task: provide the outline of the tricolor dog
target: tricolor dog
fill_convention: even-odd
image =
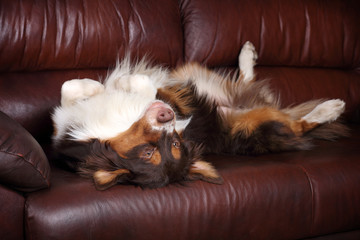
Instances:
[[[286,108],[281,108],[279,99],[270,89],[266,81],[255,81],[254,67],[257,56],[253,44],[246,42],[239,55],[239,74],[229,75],[221,74],[203,67],[196,63],[188,63],[171,71],[162,67],[152,66],[143,60],[132,65],[129,57],[125,58],[106,78],[103,83],[88,79],[77,79],[64,82],[61,91],[61,105],[55,109],[52,117],[55,130],[53,136],[54,145],[64,160],[82,176],[93,179],[96,187],[101,190],[108,188],[118,183],[134,184],[143,187],[155,188],[165,186],[170,183],[199,180],[220,184],[223,180],[214,167],[202,159],[203,153],[228,154],[260,154],[272,152],[309,149],[313,138],[333,139],[346,133],[346,128],[336,121],[344,111],[345,103],[341,100],[316,100]]]

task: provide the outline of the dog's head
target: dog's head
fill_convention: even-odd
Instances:
[[[147,188],[153,188],[162,187],[170,183],[181,182],[192,180],[202,180],[213,183],[222,183],[222,179],[212,165],[200,159],[200,148],[189,142],[183,140],[181,132],[186,126],[190,120],[177,121],[176,116],[172,108],[167,104],[159,100],[155,100],[148,105],[138,121],[135,122],[125,131],[112,138],[105,140],[94,139],[81,143],[76,143],[84,148],[82,152],[75,146],[68,155],[73,155],[75,151],[83,153],[78,157],[82,159],[78,168],[80,174],[86,177],[93,178],[96,187],[100,190],[106,189],[118,183],[134,184]]]

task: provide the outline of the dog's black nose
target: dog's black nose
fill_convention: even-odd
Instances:
[[[170,109],[167,108],[163,108],[159,110],[157,114],[157,121],[160,123],[165,123],[170,121],[174,119],[174,112]]]

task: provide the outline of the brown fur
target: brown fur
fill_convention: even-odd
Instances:
[[[228,102],[224,106],[223,103],[214,103],[195,96],[193,103],[197,108],[193,113],[194,119],[185,131],[184,136],[186,138],[202,144],[206,152],[213,153],[221,153],[228,152],[234,154],[261,154],[269,152],[287,151],[294,150],[305,150],[311,148],[311,138],[331,139],[347,135],[347,128],[338,122],[329,123],[320,125],[316,123],[307,122],[301,118],[312,111],[316,106],[324,102],[324,100],[316,100],[307,102],[296,106],[292,106],[285,108],[280,107],[280,98],[274,94],[269,86],[268,81],[253,81],[245,84],[242,80],[242,74],[230,76],[229,74],[222,75],[209,70],[197,64],[188,64],[176,70],[174,76],[183,80],[190,79],[195,79],[200,76],[204,76],[224,82],[221,86],[228,96]]]
[[[143,118],[131,125],[131,128],[124,132],[113,138],[108,140],[109,144],[121,157],[126,158],[126,153],[128,152],[136,146],[150,142],[157,142],[160,137],[161,132],[156,132],[151,130],[151,127],[144,118]]]
[[[169,75],[173,79],[177,79],[177,83],[157,89],[156,98],[170,105],[174,111],[177,119],[187,119],[191,117],[191,121],[181,133],[154,130],[145,117],[138,120],[126,131],[104,141],[97,139],[90,139],[86,141],[73,141],[66,138],[59,142],[55,146],[67,161],[68,165],[85,177],[93,179],[97,189],[104,190],[118,183],[128,183],[150,188],[161,187],[174,182],[180,182],[198,179],[213,183],[221,184],[223,180],[212,165],[202,160],[201,156],[205,153],[222,154],[239,154],[252,155],[283,151],[306,150],[312,148],[312,138],[319,138],[331,140],[347,135],[347,128],[338,121],[329,123],[321,124],[306,121],[301,118],[309,113],[325,100],[310,101],[296,106],[281,108],[279,97],[273,93],[267,81],[252,81],[247,83],[243,82],[243,73],[225,74],[217,73],[195,63],[190,63],[176,69]],[[212,79],[225,95],[225,99],[218,99],[215,92],[212,97],[198,94],[196,82],[199,78]]]
[[[177,85],[175,86],[174,86],[158,89],[157,96],[157,98],[166,102],[169,103],[179,116],[185,117],[186,116],[190,116],[194,109],[192,106],[192,93],[191,89],[187,87],[183,88],[181,86]]]
[[[294,120],[287,114],[276,109],[271,108],[267,108],[263,108],[255,109],[246,113],[236,115],[228,118],[230,125],[231,131],[230,129],[231,135],[233,135],[241,131],[247,137],[251,136],[255,129],[256,129],[262,124],[269,121],[277,121],[290,128],[295,135],[300,136],[319,125],[316,123],[309,123],[305,121],[301,120]]]

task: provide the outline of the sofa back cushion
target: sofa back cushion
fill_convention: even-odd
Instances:
[[[125,52],[129,52],[136,56],[142,56],[147,54],[156,62],[172,66],[182,59],[182,49],[183,43],[180,14],[177,0],[167,0],[149,1],[135,0],[105,1],[101,0],[85,1],[81,0],[63,1],[0,1],[1,12],[0,31],[0,70],[14,71],[60,69],[101,68],[107,68],[114,65],[116,59],[123,56]]]
[[[247,41],[253,42],[259,54],[258,65],[276,66],[327,67],[348,68],[355,68],[360,66],[360,43],[359,18],[360,10],[358,1],[344,1],[340,0],[330,1],[315,0],[303,1],[297,1],[279,0],[275,1],[251,0],[234,1],[230,0],[182,0],[182,9],[184,21],[185,49],[185,56],[186,60],[203,62],[210,66],[235,66],[237,62],[237,57],[243,44]]]

